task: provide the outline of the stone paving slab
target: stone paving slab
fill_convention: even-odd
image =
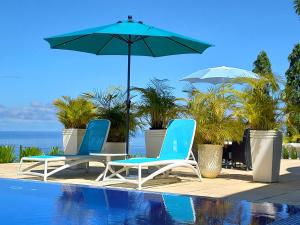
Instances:
[[[186,194],[211,197],[219,198],[238,199],[243,199],[255,202],[264,202],[285,203],[295,205],[300,205],[300,160],[281,160],[280,183],[258,183],[252,181],[252,172],[234,169],[222,169],[221,175],[217,178],[213,179],[204,179],[200,183],[196,177],[186,169],[177,169],[173,171],[169,178],[158,178],[145,183],[144,191],[165,192],[180,194]],[[77,184],[103,186],[103,183],[94,181],[103,170],[103,165],[100,163],[91,163],[89,173],[81,169],[69,169],[61,172],[49,178],[49,182],[56,182],[72,184]],[[0,178],[26,179],[41,180],[39,177],[25,176],[17,176],[18,163],[12,163],[10,164],[0,164]],[[115,188],[128,189],[136,188],[131,184],[110,182],[104,184]]]

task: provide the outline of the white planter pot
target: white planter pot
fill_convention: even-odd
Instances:
[[[223,147],[220,145],[202,144],[204,145],[198,145],[198,160],[200,171],[202,176],[208,178],[213,178],[217,177],[220,173],[222,168],[222,163]]]
[[[161,130],[146,130],[145,133],[145,139],[146,153],[146,157],[149,157],[154,158],[159,156],[160,152],[164,137],[165,137],[166,131],[165,129]]]
[[[78,154],[83,138],[84,135],[86,130],[84,129],[64,129],[63,132],[63,146],[64,154],[69,155]]]
[[[282,146],[282,133],[274,130],[263,131],[259,130],[250,130],[250,143],[252,163],[253,175],[253,181],[262,182],[278,182],[279,180],[280,162],[281,158]]]
[[[103,150],[103,153],[111,153],[115,154],[119,153],[124,154],[126,153],[126,143],[124,142],[106,142]],[[113,157],[112,160],[116,160],[123,159],[126,157],[124,156],[119,156],[117,157]]]
[[[84,129],[64,129],[63,132],[63,146],[64,154],[67,155],[74,155],[78,154],[80,147],[81,144],[86,130]],[[82,165],[83,164],[73,167],[75,168],[84,168],[85,166],[84,164]]]

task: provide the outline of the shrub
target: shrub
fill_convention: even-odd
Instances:
[[[291,159],[297,159],[298,158],[296,149],[294,148],[292,148],[291,151]]]
[[[53,155],[51,156],[58,155],[62,155],[65,153],[60,149],[58,148],[60,147],[54,146],[56,147],[52,147],[50,153],[49,151],[49,155]]]
[[[0,148],[0,163],[10,163],[14,162],[16,158],[15,153],[15,147],[12,145],[1,145]]]
[[[110,120],[111,124],[109,133],[107,141],[110,142],[124,142],[126,139],[126,117],[127,113],[126,100],[126,91],[119,87],[112,87],[105,91],[98,91],[96,90],[92,92],[84,93],[83,97],[94,104],[96,108],[97,117],[101,119],[101,118]],[[138,119],[136,111],[136,106],[132,101],[130,111],[130,135],[134,135],[137,129],[141,124]]]
[[[35,156],[43,155],[44,154],[42,150],[40,148],[36,147],[25,147],[24,151],[22,146],[20,146],[20,158],[24,157]]]
[[[246,121],[249,127],[250,128],[256,130],[270,130],[278,128],[280,124],[278,119],[280,115],[279,110],[279,90],[278,79],[272,74],[266,75],[258,80],[254,80],[249,78],[242,78],[235,80],[238,82],[247,83],[248,85],[243,91],[235,90],[233,92],[237,97],[239,104],[240,108],[239,113]],[[270,88],[270,93],[267,93],[266,86]]]
[[[214,144],[223,145],[226,140],[236,141],[240,141],[243,137],[244,125],[242,121],[239,117],[235,116],[235,105],[236,101],[233,95],[229,94],[232,91],[230,87],[215,87],[209,89],[206,93],[199,90],[191,90],[190,96],[187,100],[188,114],[197,121],[197,126],[195,140],[195,144]]]
[[[283,148],[282,157],[284,159],[289,159],[289,150],[285,147]]]

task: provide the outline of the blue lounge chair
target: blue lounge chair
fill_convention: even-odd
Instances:
[[[196,218],[194,206],[192,198],[188,196],[177,195],[169,194],[162,194],[163,199],[165,207],[165,208],[167,212],[175,222],[184,224],[185,223],[194,224],[196,220]]]
[[[161,149],[160,154],[158,158],[134,158],[123,160],[112,161],[108,163],[105,170],[104,175],[103,181],[117,180],[119,181],[137,184],[138,185],[138,189],[142,189],[142,184],[160,174],[165,173],[170,170],[176,167],[185,167],[190,168],[198,177],[201,182],[201,177],[199,168],[194,156],[192,152],[192,146],[194,138],[196,126],[196,121],[189,119],[176,119],[169,122],[165,137]],[[130,168],[138,168],[138,176],[137,180],[129,179],[121,175],[121,173],[128,170]],[[157,170],[146,177],[142,179],[142,168],[145,167],[150,167],[148,166],[159,168]],[[122,169],[116,170],[111,167],[120,167]],[[111,174],[107,176],[109,170]]]
[[[19,170],[18,175],[27,175],[42,176],[45,182],[48,177],[60,171],[79,164],[86,163],[93,161],[102,161],[101,154],[93,155],[90,154],[97,153],[101,153],[104,148],[106,142],[110,127],[110,121],[105,119],[96,119],[98,120],[93,120],[88,124],[87,129],[82,142],[78,155],[72,155],[50,156],[46,155],[42,156],[38,156],[24,157],[20,160]],[[48,163],[53,162],[61,162],[65,164],[49,172],[48,171]],[[31,162],[38,162],[22,170],[22,165],[24,161]],[[44,163],[44,169],[43,173],[37,172],[31,170],[37,167],[43,165]],[[104,154],[105,157],[108,154]]]

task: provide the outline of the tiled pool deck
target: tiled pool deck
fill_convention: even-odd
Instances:
[[[281,160],[280,182],[271,184],[263,183],[258,183],[252,182],[252,172],[232,169],[223,169],[220,176],[215,179],[205,179],[201,182],[197,181],[195,176],[187,170],[183,169],[178,169],[171,174],[170,178],[157,178],[145,184],[144,191],[176,193],[212,197],[217,198],[240,199],[244,199],[253,202],[264,202],[283,203],[300,206],[300,160]],[[55,182],[75,184],[83,184],[101,186],[102,184],[94,181],[99,174],[103,169],[100,163],[91,163],[91,167],[88,174],[83,170],[67,170],[49,178],[49,182]],[[40,178],[27,176],[17,176],[18,163],[0,164],[0,178],[16,178],[37,180]],[[126,184],[110,184],[114,187],[127,188],[134,188],[134,186]]]

